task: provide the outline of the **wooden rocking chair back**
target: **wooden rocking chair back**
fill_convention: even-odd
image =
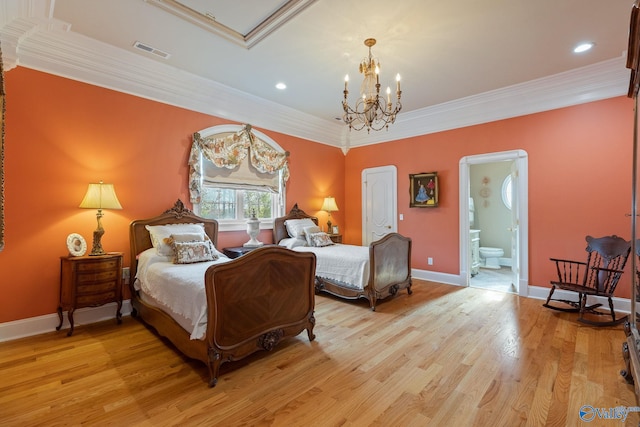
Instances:
[[[616,319],[612,298],[618,283],[623,273],[630,252],[631,246],[629,242],[618,236],[613,235],[599,238],[587,236],[587,258],[585,262],[555,258],[549,258],[555,263],[558,276],[557,280],[552,280],[550,293],[544,306],[555,310],[575,312],[580,312],[579,322],[597,325],[613,325],[623,322],[625,318]],[[603,305],[599,303],[587,305],[588,296],[607,298],[609,305],[609,312],[596,310]],[[577,293],[577,300],[562,298],[552,298],[556,289]],[[611,315],[611,321],[602,322],[589,319],[583,316],[588,313],[598,316],[603,315]],[[570,307],[560,307],[549,304],[553,301],[560,302]]]

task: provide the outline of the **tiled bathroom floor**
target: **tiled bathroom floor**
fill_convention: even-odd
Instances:
[[[516,293],[516,288],[513,284],[513,274],[510,267],[502,267],[500,270],[492,269],[480,268],[479,273],[475,276],[471,278],[470,283],[471,287],[487,289],[499,291],[501,292]]]

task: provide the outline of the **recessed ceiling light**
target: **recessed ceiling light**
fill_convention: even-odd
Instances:
[[[574,48],[573,51],[575,53],[581,53],[589,50],[595,46],[595,43],[591,42],[584,42],[586,43],[581,43]]]
[[[279,82],[281,83],[277,83],[275,87],[280,90],[283,90],[287,88],[285,87],[287,87],[285,83]]]

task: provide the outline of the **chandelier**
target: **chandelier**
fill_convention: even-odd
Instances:
[[[397,100],[394,107],[391,101],[391,89],[387,86],[386,93],[386,100],[380,96],[380,90],[379,75],[380,65],[377,59],[372,56],[371,49],[376,43],[375,38],[368,38],[363,42],[369,49],[368,57],[363,59],[359,66],[359,72],[365,75],[361,85],[359,97],[353,109],[348,103],[348,86],[349,76],[345,75],[344,99],[342,103],[344,111],[343,119],[350,129],[360,130],[366,127],[368,132],[372,129],[378,131],[384,128],[388,129],[389,124],[393,124],[402,107],[401,102],[400,75],[396,74],[396,92]]]

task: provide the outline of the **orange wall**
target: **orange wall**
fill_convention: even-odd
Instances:
[[[66,236],[74,231],[83,235],[90,246],[96,223],[95,211],[78,208],[89,182],[106,181],[114,184],[123,210],[105,212],[102,222],[106,232],[102,240],[104,250],[125,252],[125,265],[129,265],[128,225],[134,219],[155,216],[171,206],[180,197],[189,208],[186,165],[193,132],[230,121],[23,68],[15,68],[5,74],[7,98],[5,137],[5,248],[0,254],[0,323],[56,312],[59,288],[59,257],[66,255]],[[344,157],[340,149],[265,130],[259,128],[290,153],[291,178],[287,186],[287,210],[297,201],[302,209],[326,219],[326,213],[318,212],[323,198],[332,193],[340,204],[344,197]],[[218,247],[238,245],[249,239],[245,232],[220,233]],[[259,238],[265,242],[271,242],[271,231],[263,231]],[[342,218],[342,211],[333,214],[339,224]]]
[[[555,255],[583,259],[585,234],[629,236],[630,191],[633,108],[631,100],[621,97],[537,114],[350,150],[345,158],[340,149],[261,129],[290,153],[291,179],[287,187],[287,209],[295,203],[326,224],[327,214],[319,210],[324,196],[334,195],[341,211],[332,214],[332,222],[340,226],[346,243],[361,243],[361,172],[365,168],[394,164],[398,167],[398,212],[405,214],[398,231],[413,238],[413,268],[459,275],[458,163],[463,156],[523,148],[529,155],[529,280],[531,285],[546,286],[554,273],[548,258]],[[178,197],[188,204],[186,164],[192,132],[230,121],[23,68],[16,68],[6,73],[5,199],[6,247],[0,254],[0,323],[56,312],[59,287],[59,257],[66,255],[65,238],[71,232],[81,233],[89,242],[96,223],[94,211],[77,208],[89,182],[100,180],[114,183],[124,210],[105,212],[103,245],[107,251],[125,251],[125,262],[128,266],[128,225],[132,219],[154,216],[172,205]],[[440,207],[432,209],[409,208],[408,174],[437,171],[440,183]],[[218,247],[240,244],[248,239],[245,232],[230,232],[220,234]],[[621,284],[619,296],[629,297],[629,282]],[[263,231],[259,239],[270,243],[270,232]],[[427,256],[435,258],[433,267],[426,264]]]
[[[459,162],[463,156],[520,149],[525,150],[529,157],[529,284],[546,287],[555,273],[548,257],[553,256],[584,259],[585,235],[617,234],[629,239],[630,233],[631,187],[633,112],[633,102],[624,96],[592,103],[392,142],[353,149],[348,152],[345,166],[346,240],[352,243],[361,243],[361,171],[366,168],[395,164],[398,169],[398,213],[404,213],[404,221],[399,222],[399,232],[413,238],[412,268],[458,275],[459,271]],[[439,208],[409,208],[409,174],[437,171],[440,185]],[[618,296],[629,297],[629,281],[620,284]],[[494,183],[493,194],[499,204],[500,183]],[[427,257],[435,258],[432,266],[427,265]]]

